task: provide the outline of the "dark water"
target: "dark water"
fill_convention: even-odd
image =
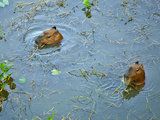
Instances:
[[[95,5],[91,7],[92,18],[86,18],[85,14],[82,10],[84,6],[81,1],[73,0],[64,0],[64,6],[60,6],[54,1],[50,1],[37,8],[37,11],[31,9],[38,5],[41,1],[33,1],[34,3],[20,10],[16,6],[18,1],[10,1],[10,5],[0,9],[0,23],[2,31],[5,35],[5,40],[0,40],[0,62],[7,60],[13,62],[14,66],[12,78],[13,77],[17,86],[15,91],[21,91],[28,92],[32,100],[30,101],[26,94],[16,93],[11,93],[7,102],[3,102],[3,109],[0,115],[0,120],[29,120],[37,118],[37,120],[43,120],[49,117],[55,111],[54,120],[60,120],[64,117],[70,120],[86,120],[91,118],[91,120],[160,120],[160,92],[159,88],[160,82],[159,78],[160,70],[160,42],[159,38],[160,32],[160,0],[128,0],[126,7],[123,0],[108,0],[94,1]],[[138,60],[144,66],[146,73],[146,84],[139,93],[127,99],[124,98],[122,93],[126,86],[122,86],[116,93],[112,94],[121,84],[122,76],[129,65]],[[36,51],[34,47],[34,41],[36,37],[44,31],[49,29],[55,25],[64,37],[60,47],[44,49]],[[54,69],[61,71],[61,75],[53,76],[50,72]],[[25,77],[27,81],[24,85],[17,80],[22,77]],[[96,71],[96,75],[90,71]],[[30,61],[28,59],[34,54]],[[85,71],[91,72],[87,75]],[[27,0],[26,3],[33,2]],[[131,16],[133,20],[129,20]],[[104,76],[101,78],[102,72]]]

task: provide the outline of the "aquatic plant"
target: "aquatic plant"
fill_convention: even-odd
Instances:
[[[52,72],[52,75],[57,75],[61,74],[61,71],[54,69],[50,72]]]
[[[91,2],[90,4],[89,0],[83,0],[83,5],[85,5],[89,10],[91,7]]]
[[[89,0],[83,0],[83,5],[85,5],[85,7],[81,10],[84,11],[87,18],[91,18],[92,16],[91,11],[91,7],[94,6],[94,1],[94,0],[93,1],[93,2],[89,2]]]
[[[26,78],[22,77],[23,78],[19,78],[19,83],[26,83]]]
[[[0,63],[0,70],[1,68],[0,75],[0,113],[2,109],[2,103],[8,99],[9,92],[7,92],[9,91],[5,89],[6,85],[10,85],[9,86],[11,90],[16,88],[16,84],[12,82],[14,81],[12,77],[11,78],[12,73],[8,73],[8,72],[12,67],[12,63],[11,63],[7,61]]]
[[[3,90],[6,85],[9,85],[10,87],[10,89],[15,89],[16,86],[14,82],[13,84],[13,78],[11,77],[12,73],[8,73],[8,71],[12,68],[11,64],[12,65],[10,62],[9,64],[7,60],[6,62],[2,62],[0,65],[1,70],[0,79],[0,92]]]
[[[53,120],[53,119],[55,112],[53,112],[51,116],[46,119],[48,120]]]
[[[5,34],[4,32],[3,34],[0,28],[0,40],[2,40],[4,38]]]
[[[131,15],[129,11],[130,7],[129,9],[128,5],[129,7],[128,2],[124,1],[123,2],[122,4],[121,2],[121,6],[124,7],[124,11],[127,17],[128,17],[128,21],[124,23],[126,24],[125,25],[130,22],[133,21],[133,17]],[[123,21],[123,20],[122,19],[122,21]]]

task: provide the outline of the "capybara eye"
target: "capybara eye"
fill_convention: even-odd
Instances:
[[[48,36],[48,38],[51,38],[51,36]]]

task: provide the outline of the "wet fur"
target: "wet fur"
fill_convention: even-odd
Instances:
[[[60,43],[63,38],[62,34],[57,30],[55,26],[53,27],[49,30],[44,31],[42,35],[41,33],[40,37],[39,35],[35,42],[35,44],[39,46],[50,45],[56,45]]]
[[[124,82],[128,85],[132,85],[136,86],[139,85],[143,85],[145,82],[145,71],[143,67],[143,65],[139,65],[139,62],[138,61],[136,62],[132,65],[131,65],[127,71],[125,72],[124,77]]]

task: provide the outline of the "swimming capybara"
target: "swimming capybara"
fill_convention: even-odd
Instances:
[[[132,65],[131,65],[127,71],[125,72],[124,77],[124,82],[128,85],[132,85],[136,86],[145,84],[145,72],[143,66],[144,65],[139,65],[139,62],[138,61],[136,62]]]
[[[55,45],[59,43],[60,43],[63,38],[62,34],[57,30],[55,26],[53,27],[49,30],[44,31],[39,37],[38,35],[38,37],[35,41],[36,45],[41,46],[46,45],[50,45],[54,44],[52,45],[56,44]]]

